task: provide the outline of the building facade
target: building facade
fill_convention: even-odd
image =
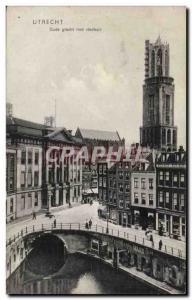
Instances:
[[[7,193],[6,210],[6,221],[8,222],[14,220],[16,217],[16,198],[17,180],[16,182],[17,174],[17,168],[16,170],[17,164],[17,153],[15,148],[10,146],[6,148],[6,189]]]
[[[115,223],[124,226],[122,227],[127,227],[131,226],[132,221],[131,220],[131,174],[132,166],[130,162],[119,162],[109,169],[108,174],[109,174],[108,179],[108,184],[109,188],[108,195],[108,207],[109,205],[110,216],[111,220],[115,221]],[[115,206],[115,202],[116,204],[116,209]],[[116,215],[115,213],[116,210]]]
[[[136,170],[133,170],[131,174],[131,202],[132,220],[132,224],[136,226],[141,226],[143,230],[147,228],[155,229],[155,222],[156,200],[156,174],[154,166],[147,161],[146,161],[136,167]]]
[[[98,158],[95,162],[91,161],[94,151],[95,146],[99,147],[103,147],[107,154],[110,147],[112,146],[113,152],[117,152],[120,147],[125,147],[125,140],[120,138],[118,131],[107,131],[88,129],[77,128],[75,135],[76,139],[82,142],[81,143],[87,147],[89,161],[84,163],[82,176],[83,178],[83,196],[86,200],[86,198],[98,197],[98,191],[100,194],[99,198],[102,203],[106,201],[102,198],[106,199],[105,192],[105,186],[101,191],[101,186],[102,185],[98,186],[98,170],[101,168],[96,165],[104,158],[106,158],[106,155],[100,159]],[[96,192],[92,193],[93,189]],[[105,179],[105,173],[104,176]]]
[[[162,230],[164,234],[177,239],[185,240],[186,234],[186,213],[187,191],[186,154],[185,150],[174,152],[167,152],[163,153],[158,157],[156,162],[157,180],[156,184],[157,188],[156,229],[158,231]]]
[[[79,149],[80,145],[76,142],[68,131],[64,128],[60,129],[48,128],[44,125],[35,123],[12,117],[7,117],[7,163],[6,167],[7,173],[7,222],[17,218],[32,214],[32,212],[38,212],[42,209],[51,209],[55,207],[60,207],[68,205],[74,205],[81,202],[82,198],[82,163],[79,161],[75,161],[74,157],[67,161],[59,161],[59,154],[61,154],[63,147],[71,145],[75,147],[75,149]],[[57,151],[51,151],[52,156],[57,155],[58,159],[51,163],[47,158],[47,153],[50,147],[57,147]]]
[[[172,151],[177,149],[177,127],[174,126],[174,79],[169,74],[169,64],[170,58],[169,45],[166,43],[162,43],[160,36],[155,43],[150,43],[149,39],[145,43],[145,82],[143,86],[143,125],[140,129],[140,141],[141,145],[153,148]]]

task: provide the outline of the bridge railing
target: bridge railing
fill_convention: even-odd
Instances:
[[[142,245],[148,248],[156,250],[177,257],[185,259],[186,257],[186,253],[180,249],[175,248],[168,245],[163,245],[159,250],[159,242],[155,241],[150,241],[146,238],[141,237],[137,235],[131,234],[122,230],[111,228],[104,227],[99,225],[92,225],[91,228],[86,228],[85,224],[75,223],[57,223],[56,224],[52,223],[53,224],[37,224],[25,227],[15,235],[7,240],[6,245],[7,246],[11,245],[22,237],[32,233],[45,232],[63,230],[71,230],[84,231],[96,233],[104,234],[108,235],[112,237],[118,237],[136,244]]]

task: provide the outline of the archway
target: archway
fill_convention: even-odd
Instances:
[[[43,234],[39,236],[33,241],[31,245],[32,249],[27,258],[27,263],[28,267],[33,273],[37,274],[44,275],[44,276],[52,274],[56,272],[64,265],[66,258],[67,252],[65,242],[57,236],[52,234]]]

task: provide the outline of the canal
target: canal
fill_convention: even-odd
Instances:
[[[102,262],[98,261],[91,257],[76,253],[77,254],[69,254],[66,258],[62,267],[56,272],[54,264],[54,273],[50,275],[51,271],[47,276],[47,270],[45,270],[43,274],[34,273],[30,265],[26,259],[20,266],[10,277],[7,281],[7,294],[39,294],[43,295],[50,294],[121,294],[138,294],[147,295],[145,294],[158,295],[162,293],[158,290],[153,288],[132,278],[124,272],[116,270]]]

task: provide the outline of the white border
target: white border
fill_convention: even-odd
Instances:
[[[31,0],[19,0],[1,0],[0,3],[0,68],[1,72],[0,83],[0,118],[1,122],[0,127],[0,138],[1,136],[0,145],[0,190],[1,194],[0,200],[1,204],[0,209],[0,226],[1,230],[0,259],[0,265],[1,269],[0,274],[0,299],[7,299],[5,288],[5,245],[6,235],[5,212],[6,207],[5,205],[6,201],[5,182],[5,121],[5,73],[5,62],[6,64],[5,55],[5,7],[10,5],[13,6],[33,6],[37,5],[46,6],[46,5],[53,6],[65,5],[66,6],[112,6],[122,6],[126,5],[133,6],[185,6],[191,9],[192,7],[192,0],[165,0],[155,1],[151,0],[146,1],[142,0],[118,0],[108,0],[110,1],[102,0],[65,0],[67,1],[59,0],[54,1],[52,0],[39,1]],[[191,275],[191,263],[190,258],[192,255],[191,243],[190,241],[189,254],[189,269],[188,271]],[[189,134],[189,143],[192,139],[192,128]],[[189,87],[191,87],[192,79],[189,77]],[[188,128],[190,128],[190,122],[191,112],[189,116],[189,121]],[[188,287],[190,292],[190,276],[189,278]],[[191,25],[189,21],[189,34],[191,31]],[[189,186],[192,186],[192,180],[189,181]],[[141,297],[129,297],[130,298],[136,299]],[[191,54],[191,49],[189,49],[189,57]],[[191,65],[188,72],[191,73]],[[192,207],[188,202],[188,208]],[[189,211],[189,222],[190,220],[190,215],[191,211]],[[191,142],[189,145],[189,149],[191,149]],[[77,299],[80,299],[80,297],[72,297]],[[22,297],[22,299],[27,299],[27,297]],[[191,198],[189,194],[189,201],[190,202]],[[187,227],[190,228],[190,222]],[[36,297],[36,299],[40,299],[40,297]],[[51,297],[56,299],[56,296]],[[189,13],[189,20],[190,18],[190,11]],[[188,105],[189,110],[190,109],[190,105]],[[70,299],[71,297],[64,297]],[[170,297],[163,297],[168,299]],[[190,98],[188,103],[190,104]],[[100,299],[105,297],[99,297]],[[178,300],[181,297],[177,297]],[[191,161],[190,166],[191,168]]]

